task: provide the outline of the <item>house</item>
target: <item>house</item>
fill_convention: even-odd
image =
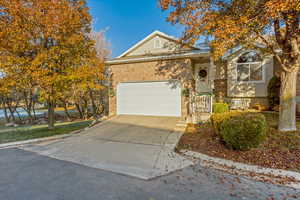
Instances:
[[[185,45],[181,45],[179,40],[159,31],[155,31],[129,49],[117,58],[107,61],[110,73],[109,115],[142,115],[182,117],[183,119],[195,122],[207,119],[212,110],[212,101],[225,101],[229,103],[233,109],[243,109],[253,107],[257,105],[268,106],[267,95],[267,88],[269,80],[272,78],[278,69],[276,62],[272,55],[262,55],[257,51],[254,50],[236,49],[225,56],[222,62],[218,62],[214,63],[209,48]],[[300,97],[300,89],[298,93]]]

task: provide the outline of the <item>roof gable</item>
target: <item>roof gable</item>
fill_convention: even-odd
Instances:
[[[161,53],[169,53],[173,52],[180,47],[180,43],[179,40],[173,37],[159,31],[155,31],[149,35],[145,38],[133,46],[118,57],[119,58],[133,56],[145,55]],[[186,49],[196,49],[198,48],[192,47],[186,47]]]

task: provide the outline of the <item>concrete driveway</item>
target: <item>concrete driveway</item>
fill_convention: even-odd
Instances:
[[[47,143],[42,143],[28,146],[23,148],[25,150],[35,152],[39,154],[62,160],[70,161],[76,163],[91,167],[128,175],[144,179],[149,179],[166,174],[193,164],[191,161],[177,154],[173,151],[182,133],[174,130],[179,122],[179,118],[171,117],[126,116],[117,116],[77,135],[65,139]]]

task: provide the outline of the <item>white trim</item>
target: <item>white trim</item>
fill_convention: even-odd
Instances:
[[[116,58],[120,58],[123,57],[127,54],[131,52],[153,37],[157,35],[160,36],[170,39],[170,40],[179,41],[178,39],[172,36],[166,34],[157,30],[156,30],[145,38],[134,45],[119,56]],[[196,48],[195,46],[194,48]]]
[[[104,63],[109,65],[116,64],[128,63],[135,62],[139,62],[152,61],[161,60],[176,59],[183,58],[202,57],[209,57],[210,55],[210,53],[201,51],[202,50],[193,50],[195,51],[187,52],[188,53],[175,54],[175,53],[170,55],[160,56],[153,56],[137,58],[118,59],[115,59],[107,61]]]

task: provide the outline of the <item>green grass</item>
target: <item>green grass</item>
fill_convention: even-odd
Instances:
[[[40,138],[58,135],[66,134],[77,130],[82,129],[90,125],[91,121],[79,121],[75,122],[71,122],[59,123],[55,124],[55,129],[53,130],[48,130],[47,125],[42,125],[24,126],[13,128],[12,127],[8,128],[3,126],[0,126],[0,144],[3,143],[13,142],[26,140]]]
[[[279,148],[283,150],[292,150],[300,148],[300,121],[298,120],[296,121],[297,131],[287,132],[282,133],[277,130],[278,126],[278,113],[262,113],[265,115],[267,122],[269,126],[268,137],[270,146]]]
[[[278,124],[279,114],[275,112],[273,113],[262,112],[262,114],[264,114],[268,122],[270,127],[275,128],[279,127],[278,126]],[[300,130],[300,120],[297,120],[296,123],[297,129]]]

